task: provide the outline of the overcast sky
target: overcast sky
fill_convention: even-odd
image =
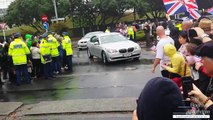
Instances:
[[[12,1],[15,1],[13,0],[0,0],[0,9],[5,8],[7,8],[10,4]]]

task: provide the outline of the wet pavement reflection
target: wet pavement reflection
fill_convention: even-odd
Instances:
[[[103,64],[100,59],[95,58],[90,60],[87,56],[86,51],[80,51],[78,54],[74,55],[73,62],[74,66],[73,73],[67,73],[59,76],[51,80],[45,80],[41,79],[37,80],[34,80],[33,84],[25,84],[18,87],[10,84],[5,84],[0,91],[0,101],[4,102],[13,101],[23,102],[27,104],[37,103],[41,101],[48,101],[78,99],[87,99],[110,98],[135,97],[138,97],[143,87],[148,80],[156,76],[161,76],[159,71],[155,74],[150,73],[151,69],[153,60],[149,59],[143,59],[139,61],[129,60],[114,62],[107,65]]]

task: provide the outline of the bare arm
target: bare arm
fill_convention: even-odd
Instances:
[[[150,72],[155,73],[155,70],[158,64],[160,64],[160,60],[162,59],[156,58],[153,65],[152,70],[152,71]]]
[[[137,113],[135,109],[132,116],[132,120],[138,120]]]

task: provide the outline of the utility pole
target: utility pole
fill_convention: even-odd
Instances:
[[[56,0],[51,0],[53,1],[55,13],[56,21],[58,24],[58,15],[57,11]]]

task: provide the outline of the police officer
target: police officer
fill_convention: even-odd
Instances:
[[[108,28],[105,30],[105,33],[110,33],[110,27],[106,27]]]
[[[20,33],[16,33],[14,34],[14,38],[15,38],[13,42],[12,41],[9,47],[8,55],[11,56],[12,56],[12,60],[15,67],[16,73],[16,83],[18,87],[21,83],[21,75],[24,75],[25,80],[28,84],[29,83],[31,82],[30,77],[27,70],[27,55],[31,54],[30,53],[30,51],[27,46],[23,41],[21,37],[21,34]]]
[[[127,31],[128,37],[130,40],[134,40],[134,30],[132,26],[130,24],[127,28]]]
[[[50,44],[51,48],[52,63],[53,72],[57,74],[60,73],[61,73],[61,67],[59,61],[59,43],[56,38],[52,35],[52,33],[48,35],[48,43]]]
[[[72,45],[70,37],[69,37],[67,32],[64,32],[62,33],[63,37],[62,43],[63,49],[65,52],[66,53],[64,57],[66,58],[66,64],[68,68],[67,70],[70,71],[72,71],[72,58],[73,52]]]
[[[48,79],[53,78],[53,72],[51,64],[52,60],[51,55],[51,46],[48,42],[48,35],[47,33],[43,33],[45,34],[41,35],[41,39],[42,37],[40,45],[41,62],[43,64],[44,72],[45,79]]]

